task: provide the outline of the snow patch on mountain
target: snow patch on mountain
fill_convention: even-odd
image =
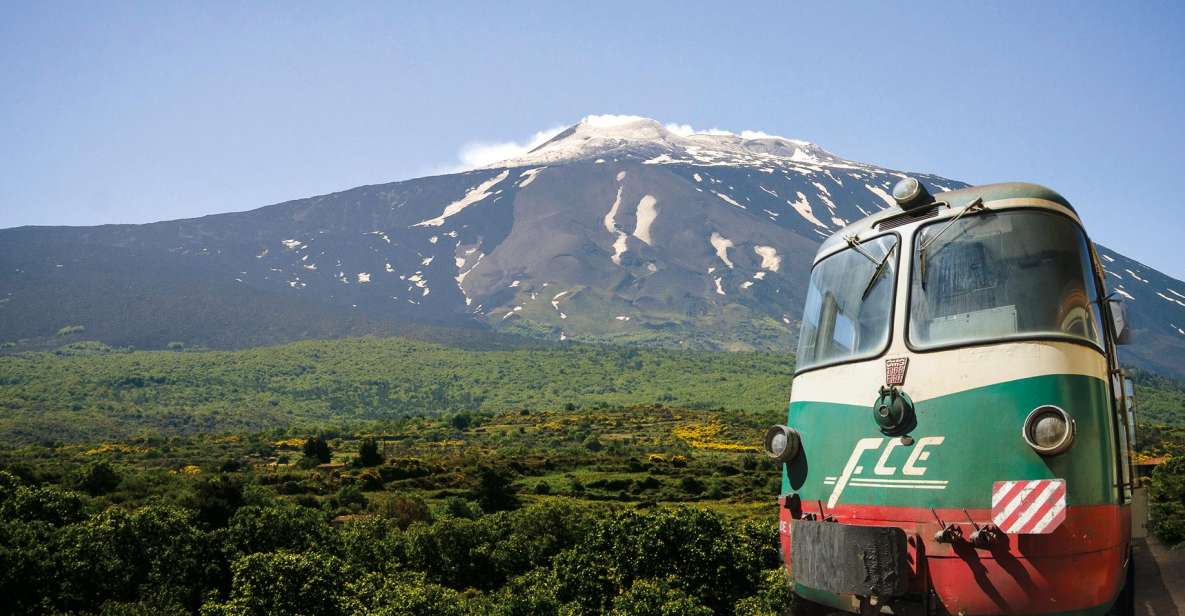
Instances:
[[[717,232],[713,232],[709,239],[710,244],[715,250],[717,256],[728,268],[732,269],[735,266],[728,256],[728,249],[734,246],[733,242]]]
[[[770,271],[777,272],[780,268],[781,262],[781,258],[778,254],[776,248],[769,246],[763,246],[759,245],[754,248],[755,253],[761,257],[761,268]]]
[[[651,226],[657,217],[658,214],[656,197],[648,194],[642,197],[638,204],[636,212],[636,225],[633,235],[648,245],[653,245],[651,234]]]
[[[529,169],[521,173],[519,177],[523,179],[517,184],[517,188],[524,188],[531,184],[535,179],[539,173],[547,167],[539,167],[537,168]]]
[[[470,206],[483,200],[491,195],[491,189],[509,176],[509,168],[499,174],[469,189],[462,198],[447,205],[440,216],[422,221],[413,225],[413,227],[428,226],[442,226],[445,220],[461,212]]]
[[[806,196],[801,192],[797,192],[797,201],[785,201],[793,208],[805,219],[815,225],[826,229],[828,226],[814,216],[812,208]]]

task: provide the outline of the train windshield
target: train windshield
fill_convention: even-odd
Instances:
[[[883,350],[888,343],[897,266],[897,236],[889,235],[865,241],[858,246],[829,256],[816,265],[811,275],[800,333],[797,358],[798,369],[875,355]]]
[[[1067,337],[1087,341],[1102,347],[1098,298],[1086,237],[1074,221],[1057,214],[1036,209],[981,213],[952,222],[939,221],[922,228],[915,237],[910,298],[909,340],[915,347],[932,347],[1020,337]]]

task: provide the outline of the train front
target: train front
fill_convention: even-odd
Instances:
[[[1102,613],[1112,606],[1124,586],[1130,530],[1125,409],[1114,350],[1121,314],[1102,294],[1101,270],[1074,210],[1056,193],[1032,184],[1002,184],[942,193],[937,201],[908,179],[894,190],[901,205],[851,225],[823,244],[816,258],[807,295],[787,423],[766,433],[766,452],[784,462],[780,507],[781,548],[797,594],[814,602],[854,612],[875,613],[890,605],[892,613],[1011,614]]]

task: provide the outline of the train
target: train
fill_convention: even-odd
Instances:
[[[781,491],[778,497],[780,552],[795,595],[810,604],[860,614],[1132,614],[1135,588],[1131,540],[1144,532],[1132,519],[1133,502],[1143,497],[1131,465],[1135,407],[1133,386],[1120,364],[1116,349],[1131,337],[1122,298],[1106,292],[1104,266],[1075,208],[1054,190],[1030,183],[999,183],[934,193],[914,177],[904,176],[891,190],[895,205],[846,226],[820,244],[809,278],[786,422],[766,430],[763,450],[782,467]]]

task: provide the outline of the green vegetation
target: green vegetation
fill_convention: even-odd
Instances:
[[[1178,451],[1178,455],[1171,457],[1153,471],[1149,485],[1149,498],[1152,518],[1151,529],[1162,541],[1169,545],[1185,542],[1185,451]]]
[[[185,351],[129,352],[94,343],[75,343],[53,352],[0,356],[0,597],[0,613],[155,614],[552,614],[775,615],[794,607],[776,558],[777,467],[755,448],[766,425],[783,419],[793,359],[785,355],[702,353],[585,346],[467,350],[401,339],[362,339],[303,343],[233,352]],[[1170,456],[1150,480],[1155,532],[1168,543],[1185,540],[1185,438],[1185,386],[1137,373],[1140,449]]]
[[[54,352],[0,356],[0,437],[7,442],[62,442],[133,437],[138,434],[187,434],[248,431],[292,426],[314,432],[321,425],[358,427],[408,416],[562,407],[566,404],[616,406],[655,403],[694,409],[718,408],[775,412],[784,408],[793,364],[790,355],[706,353],[577,345],[558,347],[473,351],[397,338],[367,338],[347,340],[302,342],[281,346],[229,352],[123,352],[95,343],[79,343]]]
[[[776,555],[776,467],[752,447],[769,418],[743,412],[682,410],[649,406],[598,410],[473,412],[462,429],[451,416],[400,419],[373,433],[263,434],[140,437],[123,442],[29,445],[0,452],[0,542],[0,589],[8,612],[267,614],[781,614],[790,604]]]

